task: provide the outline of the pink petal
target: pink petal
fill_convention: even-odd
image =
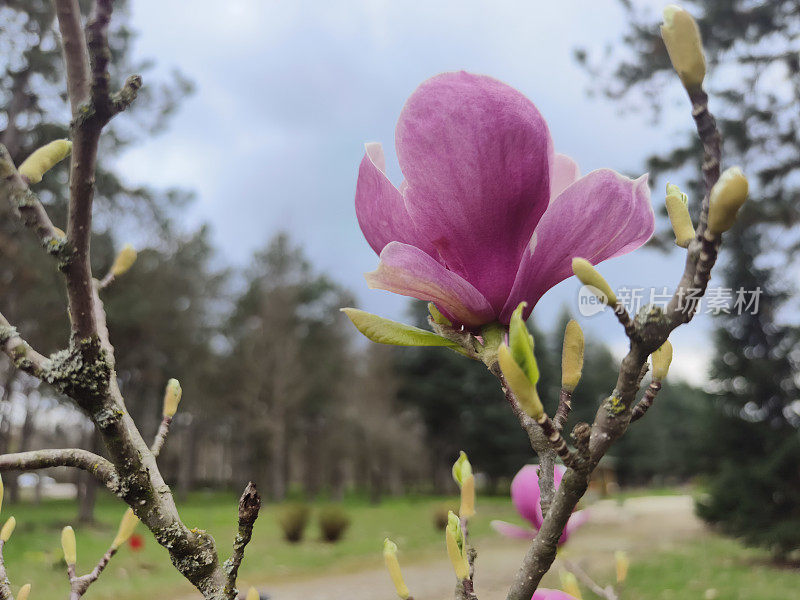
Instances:
[[[408,212],[423,236],[434,245],[443,264],[475,286],[499,313],[514,282],[520,259],[532,232],[549,203],[549,173],[553,156],[552,143],[546,123],[534,105],[518,91],[493,78],[461,72],[439,74],[421,84],[408,100],[400,116],[396,131],[396,144],[399,163],[409,185],[404,194]]]
[[[427,252],[435,254],[433,246],[420,237],[414,224],[407,212],[402,194],[403,184],[399,190],[390,182],[385,173],[385,159],[382,147],[379,143],[367,143],[365,147],[365,153],[360,165],[356,188],[355,204],[357,217],[364,236],[377,255],[390,241],[398,241],[417,246]]]
[[[365,276],[370,287],[384,290],[436,303],[437,307],[456,322],[471,328],[475,328],[495,320],[495,314],[492,308],[482,294],[458,275],[448,270],[419,248],[398,242],[391,242],[385,246],[380,255],[380,262],[378,268]]]
[[[501,321],[507,321],[516,306],[523,300],[528,302],[527,314],[547,290],[572,275],[571,262],[574,257],[584,257],[594,264],[627,253],[641,246],[651,237],[654,229],[654,218],[646,174],[635,181],[606,168],[585,175],[567,188],[553,201],[537,226],[522,260],[513,289],[501,314]]]
[[[506,537],[518,539],[526,539],[531,540],[536,536],[537,530],[529,528],[525,528],[500,520],[492,520],[489,525],[496,531]]]
[[[579,169],[577,163],[567,155],[556,153],[551,167],[550,176],[550,196],[551,200],[556,198],[560,193],[579,178]]]
[[[538,470],[538,465],[526,465],[518,472],[512,481],[511,488],[511,496],[513,504],[520,515],[531,523],[534,529],[538,530],[541,526],[543,518],[540,501],[540,494]]]
[[[539,588],[533,595],[531,600],[576,600],[573,596],[559,590]]]
[[[558,544],[564,544],[572,534],[589,520],[589,512],[585,510],[575,512],[570,516]]]

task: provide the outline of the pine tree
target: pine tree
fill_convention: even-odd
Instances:
[[[797,394],[797,327],[781,317],[793,288],[782,278],[800,248],[789,230],[799,222],[798,201],[800,194],[800,149],[796,142],[800,125],[800,39],[794,34],[800,26],[800,5],[794,0],[751,2],[720,0],[690,1],[688,9],[697,17],[706,48],[710,75],[707,86],[724,141],[725,166],[740,164],[751,180],[751,198],[736,227],[726,235],[726,251],[712,284],[749,293],[760,291],[758,310],[735,310],[717,319],[712,370],[713,404],[704,421],[705,443],[699,453],[710,476],[709,495],[698,508],[701,515],[731,534],[783,554],[800,546],[800,445]],[[614,70],[610,74],[602,68],[590,67],[597,75],[611,75],[612,83],[603,90],[610,96],[630,100],[646,95],[658,115],[673,80],[666,51],[658,38],[658,25],[641,17],[630,2],[625,2],[631,26],[624,40],[634,58],[605,61]],[[666,155],[649,158],[648,165],[655,176],[697,164],[701,152],[693,134]],[[693,171],[693,197],[700,198],[699,171]],[[591,57],[579,50],[577,59],[591,66]]]

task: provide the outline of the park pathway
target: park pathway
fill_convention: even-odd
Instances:
[[[637,552],[666,549],[702,533],[702,525],[694,515],[692,498],[688,496],[655,496],[628,499],[622,504],[607,499],[591,505],[592,520],[571,538],[563,553],[564,558],[577,561],[582,566],[595,572],[611,571],[613,567],[613,552],[620,549],[628,551],[635,562]],[[326,574],[318,577],[272,583],[262,586],[261,592],[272,600],[391,600],[395,597],[384,568],[372,568],[355,572]],[[510,582],[528,546],[526,542],[490,538],[479,542],[476,576],[476,591],[481,600],[502,600]],[[416,597],[424,600],[449,599],[453,597],[454,579],[447,559],[417,560],[407,554],[402,557],[405,580]],[[552,587],[557,587],[557,575],[551,572],[545,582]]]

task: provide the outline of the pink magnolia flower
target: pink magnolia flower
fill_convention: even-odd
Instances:
[[[575,597],[562,591],[549,589],[538,589],[533,595],[531,600],[576,600]]]
[[[386,176],[382,145],[369,142],[359,169],[355,203],[359,223],[368,243],[381,258],[377,270],[366,275],[369,286],[432,302],[454,322],[474,330],[493,321],[507,322],[521,300],[528,303],[525,319],[545,291],[571,275],[571,258],[583,257],[595,264],[638,248],[650,238],[655,227],[646,175],[634,180],[604,168],[580,177],[578,167],[570,157],[555,153],[547,124],[532,102],[510,86],[486,76],[457,72],[440,74],[422,83],[406,102],[396,128],[396,152],[405,180],[396,188]]]
[[[543,522],[543,515],[541,510],[538,465],[525,465],[514,478],[511,485],[511,498],[517,512],[531,524],[531,529],[521,527],[499,520],[491,520],[491,526],[498,532],[508,537],[523,539],[530,539],[534,538]],[[588,515],[586,511],[577,511],[571,515],[558,543],[563,545],[572,533],[587,521]],[[556,464],[554,473],[555,487],[559,487],[567,468]]]

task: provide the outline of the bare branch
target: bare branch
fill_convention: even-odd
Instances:
[[[665,312],[653,306],[637,315],[635,320],[621,310],[614,310],[630,340],[630,349],[622,361],[615,389],[598,410],[591,432],[588,448],[581,442],[586,459],[567,471],[538,533],[527,553],[507,596],[507,600],[529,600],[544,575],[550,567],[555,557],[558,541],[569,517],[588,486],[588,479],[592,471],[610,447],[626,430],[632,418],[632,407],[640,387],[645,365],[649,355],[663,344],[674,329],[692,319],[693,311],[682,307],[682,299],[686,298],[690,287],[695,286],[703,294],[716,258],[720,240],[707,231],[709,192],[719,178],[720,138],[714,120],[707,107],[707,94],[701,92],[692,96],[693,114],[704,150],[703,170],[707,192],[701,207],[701,216],[696,238],[689,245],[685,268],[678,286]]]
[[[606,600],[618,600],[618,596],[612,586],[608,586],[604,588],[598,584],[576,563],[568,560],[564,560],[564,565],[567,570],[575,575],[578,580],[579,580],[597,596]]]
[[[0,348],[4,353],[8,355],[15,367],[31,375],[41,378],[44,371],[48,368],[50,361],[45,357],[31,348],[31,346],[23,339],[19,335],[14,327],[8,322],[4,316],[0,312]]]
[[[5,565],[3,554],[3,549],[6,541],[0,540],[0,600],[14,600],[13,595],[11,591],[10,582],[7,575]]]
[[[120,481],[114,465],[104,458],[85,450],[73,448],[74,449],[48,449],[0,455],[0,472],[13,471],[28,471],[56,467],[72,467],[81,469],[89,473],[115,494],[120,494]]]
[[[87,47],[82,25],[78,0],[55,0],[56,12],[62,40],[62,46],[67,75],[67,84],[68,94],[73,115],[78,115],[80,106],[89,99],[89,60]]]
[[[553,420],[556,428],[558,431],[562,431],[572,409],[571,401],[572,397],[572,391],[562,388],[560,392],[558,409]]]
[[[117,551],[117,548],[111,546],[91,572],[82,576],[77,576],[75,569],[75,565],[68,565],[68,573],[70,585],[70,600],[77,600],[83,596],[88,590],[91,585],[97,580]]]
[[[657,395],[661,388],[661,381],[652,381],[645,393],[644,397],[637,403],[633,409],[631,417],[631,423],[632,423],[643,417],[652,405]]]
[[[234,542],[232,556],[225,563],[223,568],[227,574],[227,582],[225,588],[225,596],[233,598],[237,595],[236,585],[239,568],[243,559],[246,546],[251,540],[253,527],[261,507],[261,499],[255,484],[251,480],[246,487],[239,501],[238,524],[238,532]]]
[[[29,187],[26,181],[18,172],[6,147],[0,144],[0,195],[7,197],[13,208],[18,211],[25,225],[34,231],[42,244],[49,253],[61,258],[65,258],[67,252],[62,235],[57,230],[49,218],[43,205]]]
[[[164,416],[151,446],[151,451],[154,456],[158,457],[168,435],[173,418],[169,416]]]

